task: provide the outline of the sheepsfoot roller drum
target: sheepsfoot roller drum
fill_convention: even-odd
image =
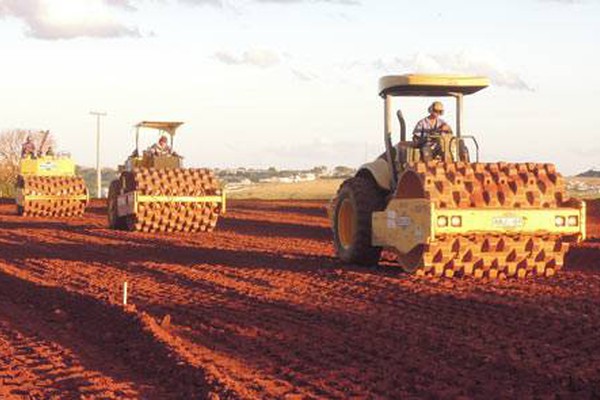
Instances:
[[[468,275],[478,277],[500,278],[505,277],[525,277],[531,275],[550,276],[562,268],[565,254],[570,244],[582,240],[585,235],[585,205],[582,201],[566,199],[563,179],[551,164],[465,163],[445,163],[433,161],[410,166],[401,174],[396,191],[384,211],[372,213],[372,246],[392,249],[397,253],[399,263],[405,270],[419,274],[451,277]]]
[[[380,81],[380,95],[385,101],[384,142],[386,151],[374,161],[361,166],[355,176],[345,181],[341,186],[329,209],[332,224],[334,246],[338,257],[344,262],[369,266],[378,264],[383,248],[396,254],[398,263],[405,271],[419,275],[452,277],[465,276],[496,278],[538,276],[551,276],[562,268],[569,245],[585,239],[585,202],[567,198],[563,179],[552,164],[530,163],[479,163],[479,143],[474,136],[461,134],[463,97],[477,92],[489,86],[489,80],[483,77],[436,75],[397,75],[384,77]],[[400,110],[396,111],[400,125],[400,141],[394,146],[392,139],[392,98],[403,96],[452,96],[456,102],[456,134],[448,125],[437,120],[433,126],[446,125],[447,129],[440,131],[431,130],[410,140],[406,137],[406,123]],[[429,122],[443,113],[443,105],[436,101],[430,108]]]
[[[70,158],[62,157],[46,156],[34,159],[22,159],[20,165],[20,174],[17,179],[16,188],[16,201],[18,214],[25,216],[50,217],[70,217],[82,215],[89,200],[87,189],[83,178],[75,176],[75,165]]]
[[[179,122],[167,122],[145,121],[136,125],[136,149],[123,166],[118,167],[122,175],[110,184],[108,199],[108,220],[110,228],[134,231],[153,232],[211,232],[216,226],[219,215],[225,213],[225,193],[213,172],[207,169],[183,168],[182,158],[171,150],[176,129],[183,124]],[[171,137],[171,146],[166,146],[167,138],[160,136],[164,146],[164,152],[157,152],[156,145],[140,154],[139,149],[139,135],[141,129],[152,129]]]
[[[120,179],[113,182],[109,190],[109,223],[112,228],[148,232],[210,232],[215,228],[220,214],[225,211],[225,195],[213,173],[206,169],[170,169],[136,168],[132,171],[123,173]]]

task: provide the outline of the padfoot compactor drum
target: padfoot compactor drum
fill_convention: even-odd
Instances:
[[[474,93],[488,86],[487,78],[427,75],[384,76],[380,82],[380,94],[385,100],[385,136],[386,152],[375,161],[361,166],[356,175],[342,184],[330,207],[335,247],[338,256],[345,262],[366,265],[376,265],[384,248],[396,254],[399,265],[408,272],[420,275],[453,277],[466,276],[495,278],[537,276],[551,276],[562,268],[568,245],[585,239],[585,202],[567,197],[563,179],[552,164],[532,163],[480,163],[476,138],[461,134],[462,102],[464,95]],[[429,145],[439,150],[435,157],[427,156],[420,145],[406,139],[406,128],[402,113],[398,112],[401,130],[401,141],[396,147],[391,144],[392,100],[393,96],[453,96],[456,100],[456,136],[443,132],[431,134]],[[477,154],[475,162],[470,159],[468,141]]]
[[[158,130],[170,136],[172,145],[176,129],[183,123],[176,122],[142,122],[136,126],[136,151],[128,159],[125,165],[120,167],[121,176],[110,184],[108,199],[108,220],[111,228],[134,231],[153,232],[208,232],[213,230],[216,226],[219,215],[225,212],[225,194],[213,172],[207,169],[182,168],[182,158],[175,154],[156,155],[147,150],[140,157],[138,154],[140,129],[145,128]]]
[[[26,216],[51,217],[70,217],[82,215],[89,200],[88,192],[83,178],[75,175],[75,164],[69,156],[43,156],[35,158],[25,158],[20,161],[20,173],[17,179],[16,188],[16,202],[18,215]]]

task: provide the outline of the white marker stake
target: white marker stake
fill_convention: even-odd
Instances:
[[[127,305],[128,291],[128,283],[126,280],[123,284],[123,305]]]

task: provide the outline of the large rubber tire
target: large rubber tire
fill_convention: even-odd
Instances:
[[[126,229],[125,218],[118,216],[117,204],[118,198],[121,192],[121,183],[119,179],[115,179],[117,180],[112,181],[109,187],[109,190],[107,202],[107,212],[109,227],[112,229],[116,229],[121,230]]]
[[[20,190],[23,190],[24,186],[24,182],[23,177],[19,175],[15,184],[14,188],[15,194]],[[25,212],[25,209],[23,205],[18,205],[17,203],[17,199],[15,198],[16,211],[18,216],[23,216]]]
[[[130,231],[135,231],[136,229],[137,219],[135,215],[128,215],[124,217],[123,218],[123,225],[125,230]]]
[[[333,223],[334,245],[337,256],[343,261],[348,263],[366,266],[373,266],[378,264],[382,249],[381,247],[372,246],[372,212],[381,211],[385,208],[385,193],[377,185],[373,178],[367,175],[359,175],[344,181],[340,187],[333,204]]]

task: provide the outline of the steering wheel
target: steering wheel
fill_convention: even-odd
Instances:
[[[416,145],[421,149],[422,157],[426,160],[442,158],[443,154],[442,137],[446,134],[450,134],[449,132],[439,129],[431,131],[416,141]]]
[[[435,133],[430,133],[421,146],[422,147],[428,145],[431,157],[435,158],[439,157],[443,157],[444,153],[442,139],[445,135],[449,135],[453,137],[450,141],[449,149],[452,159],[458,161],[470,162],[470,154],[468,148],[463,141],[454,137],[451,132],[440,130],[436,130]]]

